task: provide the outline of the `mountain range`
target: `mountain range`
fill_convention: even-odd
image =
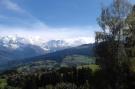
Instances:
[[[70,43],[64,40],[50,40],[48,41],[38,40],[38,42],[33,39],[27,39],[23,37],[15,36],[1,36],[0,39],[0,66],[3,67],[4,66],[8,67],[5,65],[12,66],[14,63],[14,65],[31,62],[31,61],[46,60],[52,60],[59,61],[59,62],[65,57],[71,55],[84,55],[93,56],[93,52],[92,49],[94,45],[92,44],[82,45],[82,40],[75,40],[74,42]],[[82,46],[79,46],[80,45]]]

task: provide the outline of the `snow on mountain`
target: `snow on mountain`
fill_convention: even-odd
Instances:
[[[26,58],[31,57],[42,55],[60,50],[77,46],[84,44],[88,43],[83,39],[79,39],[73,40],[75,39],[58,40],[52,40],[46,41],[42,39],[39,37],[26,37],[28,38],[24,37],[22,37],[15,35],[11,35],[13,36],[0,36],[0,58],[4,59],[2,60],[10,59],[8,60],[18,59],[22,59]]]
[[[24,45],[30,44],[28,40],[21,37],[13,36],[2,36],[4,37],[0,37],[0,46],[3,46],[7,48],[16,49]]]
[[[51,51],[54,49],[54,51],[61,49],[67,48],[70,47],[78,46],[83,44],[87,44],[89,42],[85,42],[87,41],[83,38],[72,39],[56,40],[52,40],[46,41],[42,39],[39,37],[26,37],[28,38],[24,37],[20,37],[16,35],[11,35],[13,36],[1,36],[0,39],[0,46],[7,47],[5,48],[15,49],[23,47],[30,44],[31,45],[35,45],[40,47],[46,51],[52,50]]]
[[[79,38],[81,39],[76,38],[78,39],[73,39],[57,40],[52,40],[46,41],[42,39],[39,37],[22,37],[15,35],[13,36],[0,36],[0,66],[5,65],[9,65],[6,63],[10,63],[8,62],[16,60],[21,60],[37,56],[43,55],[47,53],[55,52],[59,50],[63,50],[64,49],[73,47],[77,46],[88,43],[84,40],[86,39]]]
[[[39,46],[45,50],[50,50],[50,52],[52,52],[63,49],[68,48],[73,46],[69,46],[69,44],[62,40],[51,40],[49,41],[48,41],[40,45],[42,46]]]

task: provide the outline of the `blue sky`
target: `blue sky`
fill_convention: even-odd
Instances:
[[[2,4],[0,8],[2,14],[1,15],[7,16],[9,17],[16,18],[16,21],[11,21],[7,21],[7,25],[10,22],[13,24],[14,24],[18,23],[18,19],[24,18],[22,19],[29,19],[26,17],[33,19],[32,17],[41,21],[48,25],[55,27],[64,27],[83,26],[92,25],[96,25],[96,19],[99,14],[100,9],[101,5],[101,3],[107,3],[111,1],[107,0],[72,0],[0,0],[3,5],[4,3],[3,7]],[[6,23],[5,21],[4,23]],[[6,5],[7,4],[9,5]]]
[[[46,40],[49,39],[55,39],[53,38],[59,39],[74,38],[81,37],[85,37],[90,39],[90,41],[93,41],[94,39],[94,31],[99,30],[99,28],[97,24],[96,19],[99,15],[100,13],[100,9],[102,5],[103,4],[107,5],[112,1],[110,0],[0,0],[0,26],[1,34],[8,35],[14,34],[21,35],[26,36],[24,35],[35,36],[35,35],[38,36],[45,38]],[[133,1],[135,0],[131,0]]]

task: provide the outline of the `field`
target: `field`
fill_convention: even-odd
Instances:
[[[95,71],[100,69],[99,65],[93,64],[89,64],[91,65],[86,65],[78,66],[78,69],[84,68],[88,68],[92,69],[93,72],[95,72]]]
[[[6,79],[0,79],[0,89],[4,89],[5,87],[6,85],[7,87],[7,83]]]

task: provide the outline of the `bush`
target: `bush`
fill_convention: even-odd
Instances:
[[[56,89],[77,89],[77,86],[75,84],[67,83],[59,83],[61,84],[57,84],[55,88]]]

